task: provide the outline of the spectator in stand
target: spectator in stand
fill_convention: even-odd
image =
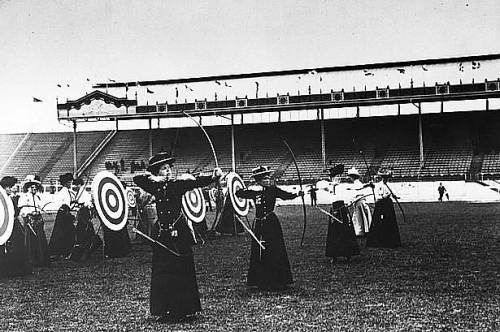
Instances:
[[[146,166],[144,160],[141,160],[140,164],[140,168],[141,170],[145,170],[146,168]]]
[[[437,199],[442,202],[443,196],[446,192],[446,196],[449,201],[449,196],[446,189],[442,183],[440,183],[438,187],[439,198]]]

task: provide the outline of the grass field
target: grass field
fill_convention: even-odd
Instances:
[[[402,330],[470,330],[479,331],[500,330],[500,204],[472,204],[460,202],[440,203],[409,203],[403,205],[407,220],[404,224],[398,211],[400,232],[404,246],[398,249],[362,249],[362,254],[348,262],[340,261],[333,265],[325,256],[326,217],[308,206],[308,227],[304,247],[299,246],[302,229],[301,206],[280,206],[276,210],[283,227],[295,284],[284,292],[264,292],[247,289],[245,285],[249,254],[250,236],[220,236],[195,248],[195,260],[203,310],[195,319],[179,324],[158,324],[149,314],[149,287],[151,252],[147,245],[136,244],[130,257],[102,261],[98,255],[85,263],[55,261],[50,268],[36,269],[32,275],[0,281],[0,329],[8,331],[106,331],[110,330],[135,331],[183,330],[192,331],[234,331],[238,330],[273,331],[296,330],[310,331],[353,330],[391,331]]]

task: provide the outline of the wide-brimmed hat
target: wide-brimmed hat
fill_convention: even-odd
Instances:
[[[18,182],[17,178],[10,176],[4,176],[0,181],[0,186],[4,187],[2,188],[12,187]]]
[[[66,173],[59,176],[59,182],[63,185],[74,180],[73,175],[72,173]]]
[[[23,188],[23,190],[27,190],[27,188],[33,185],[37,185],[38,189],[42,188],[41,187],[41,181],[39,176],[37,175],[27,175],[24,181]]]
[[[270,170],[268,166],[259,166],[253,169],[252,170],[252,174],[251,176],[255,178],[255,179],[263,177],[263,176],[271,174],[272,171]]]
[[[360,177],[360,175],[358,171],[355,167],[350,168],[347,172],[347,175],[350,176],[355,176]]]
[[[162,165],[166,163],[170,165],[170,166],[175,162],[175,158],[171,157],[171,154],[166,152],[161,152],[149,158],[149,163],[147,169],[149,172],[153,171],[157,169]]]

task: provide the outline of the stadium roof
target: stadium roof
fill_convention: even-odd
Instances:
[[[500,59],[500,54],[489,54],[485,55],[481,55],[445,58],[428,59],[407,61],[376,63],[360,65],[350,65],[315,68],[309,68],[289,70],[261,72],[238,74],[233,74],[213,76],[173,79],[129,82],[101,83],[94,85],[93,88],[109,88],[130,87],[138,85],[142,85],[146,86],[198,82],[205,82],[218,80],[242,79],[247,78],[266,77],[288,75],[295,75],[306,74],[312,71],[319,73],[367,69],[372,69],[392,67],[409,66],[429,65],[459,62],[476,61],[495,60]]]

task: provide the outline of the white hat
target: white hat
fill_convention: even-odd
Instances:
[[[352,176],[356,176],[360,177],[360,175],[358,171],[355,167],[350,168],[347,172],[347,175]]]

